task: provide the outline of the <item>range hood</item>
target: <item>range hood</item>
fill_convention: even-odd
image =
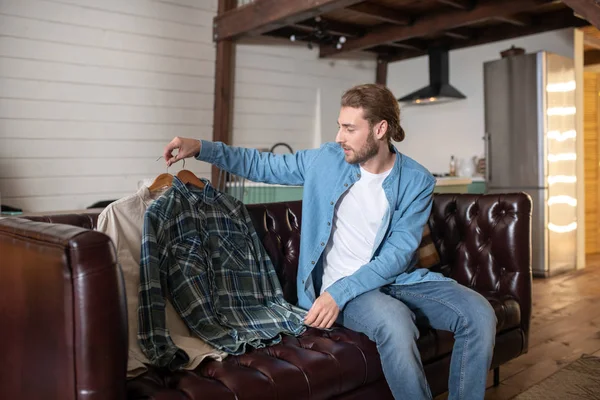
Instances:
[[[437,47],[429,48],[429,85],[398,99],[399,102],[406,103],[406,105],[422,105],[433,104],[452,101],[467,98],[461,92],[449,84],[449,65],[448,50]]]

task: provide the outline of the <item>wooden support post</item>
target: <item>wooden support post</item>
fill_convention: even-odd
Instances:
[[[385,59],[379,58],[377,59],[376,76],[376,83],[378,84],[387,85],[387,81],[388,61]]]
[[[235,45],[233,40],[223,40],[217,42],[216,47],[215,76],[214,99],[213,132],[213,141],[219,141],[230,145],[233,115],[235,59]],[[219,0],[218,11],[218,15],[222,14],[236,7],[236,0]],[[214,186],[218,184],[219,169],[212,165],[212,177],[211,181]]]

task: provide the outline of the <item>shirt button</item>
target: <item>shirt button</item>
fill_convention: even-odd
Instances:
[[[323,242],[321,242],[321,246],[324,246],[326,244]]]
[[[335,205],[334,204],[333,200],[332,202],[330,202],[331,205]]]
[[[347,183],[343,185],[346,187],[349,185]]]
[[[314,266],[315,262],[316,261],[311,261],[311,265],[312,263]]]
[[[306,283],[305,282],[305,280],[302,280],[302,284]]]
[[[329,222],[326,224],[329,226],[332,224]]]
[[[358,172],[357,177],[360,178],[361,176],[360,172],[359,174]]]

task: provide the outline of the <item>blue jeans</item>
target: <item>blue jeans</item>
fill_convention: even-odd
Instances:
[[[497,320],[492,307],[484,297],[469,288],[452,281],[441,281],[437,282],[426,282],[409,285],[393,285],[369,292],[355,298],[346,305],[339,321],[348,328],[365,334],[376,343],[381,360],[385,378],[395,398],[415,400],[433,398],[425,376],[420,354],[416,342],[420,333],[415,323],[427,325],[435,329],[453,332],[455,340],[451,360],[449,383],[449,399],[484,399],[487,374],[490,367],[494,347]]]

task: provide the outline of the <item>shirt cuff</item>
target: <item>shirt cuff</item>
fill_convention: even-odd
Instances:
[[[200,141],[201,145],[201,149],[199,154],[195,157],[197,160],[212,163],[214,157],[215,143],[211,141],[201,140]]]
[[[346,283],[344,278],[343,278],[333,283],[325,291],[329,293],[332,297],[338,306],[341,311],[345,306],[353,297],[351,293],[347,284]]]

